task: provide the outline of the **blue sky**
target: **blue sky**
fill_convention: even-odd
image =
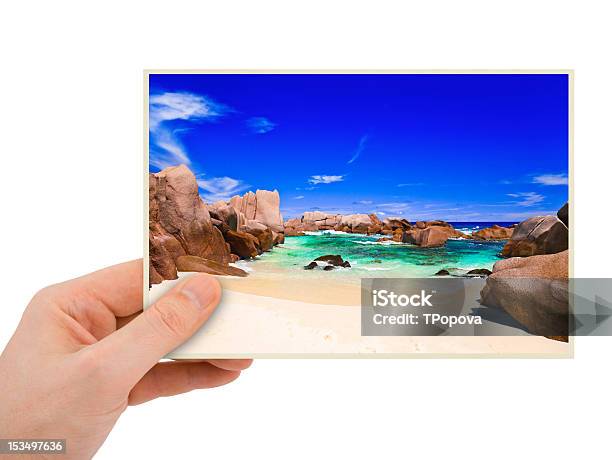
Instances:
[[[186,163],[197,176],[202,198],[208,202],[223,199],[255,189],[279,189],[284,218],[293,217],[311,209],[342,213],[371,212],[384,216],[402,216],[411,220],[439,218],[450,221],[514,221],[535,215],[555,212],[568,197],[568,76],[564,75],[182,75],[150,75],[150,169],[154,172],[171,165]]]

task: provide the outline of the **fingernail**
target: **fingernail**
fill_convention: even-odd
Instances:
[[[215,278],[205,275],[194,275],[181,287],[181,292],[191,299],[196,306],[201,309],[205,309],[217,303],[219,295],[219,283]]]

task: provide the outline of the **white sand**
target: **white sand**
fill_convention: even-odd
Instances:
[[[528,336],[510,337],[506,336],[484,337],[367,337],[360,335],[360,308],[358,302],[359,294],[351,295],[354,305],[328,304],[334,295],[329,289],[325,289],[326,304],[305,302],[249,293],[249,291],[261,293],[261,284],[254,276],[240,279],[219,277],[224,287],[223,299],[213,316],[190,340],[174,351],[169,358],[222,357],[427,357],[439,355],[507,357],[522,356],[572,357],[572,345],[540,337]],[[177,281],[166,281],[161,284],[153,286],[150,292],[150,302],[154,301]],[[346,303],[346,287],[336,293],[342,296]],[[190,275],[182,272],[179,279]]]

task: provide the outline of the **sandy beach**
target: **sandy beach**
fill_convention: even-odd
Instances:
[[[220,357],[387,357],[479,356],[494,357],[571,357],[572,345],[519,332],[523,336],[449,337],[363,337],[360,332],[360,285],[312,277],[286,279],[281,282],[270,275],[255,272],[244,278],[218,277],[224,289],[221,303],[208,323],[187,342],[173,352],[169,358]],[[179,273],[179,280],[166,281],[151,288],[149,301],[153,302],[178,281],[191,273]],[[469,294],[477,306],[479,289],[473,287]]]

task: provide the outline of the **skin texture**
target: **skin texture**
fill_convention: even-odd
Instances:
[[[36,294],[27,307],[16,331],[0,357],[0,438],[67,439],[67,455],[61,458],[80,459],[93,457],[127,406],[139,404],[163,396],[170,396],[202,388],[210,388],[226,384],[236,379],[251,364],[251,360],[223,360],[158,362],[161,358],[195,333],[213,313],[221,297],[221,288],[216,279],[208,275],[197,274],[180,283],[155,304],[142,313],[142,259],[104,269],[82,277],[45,288]],[[39,460],[45,456],[34,455]]]

